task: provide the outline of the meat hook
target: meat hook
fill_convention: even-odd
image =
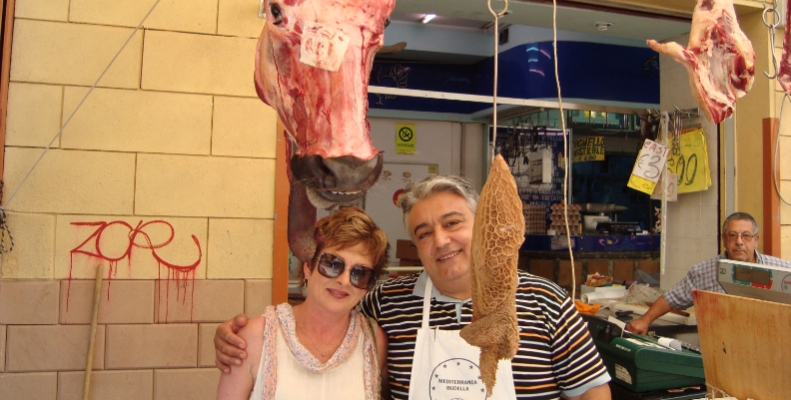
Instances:
[[[774,0],[772,6],[763,10],[762,18],[764,24],[769,30],[771,50],[775,48],[775,32],[780,23],[781,17],[776,8],[776,0]],[[778,74],[778,62],[774,50],[772,52],[772,67],[774,71],[771,75],[768,72],[764,71],[765,76],[770,79],[775,79]],[[770,11],[773,15],[773,21],[771,24],[767,19],[767,15]]]

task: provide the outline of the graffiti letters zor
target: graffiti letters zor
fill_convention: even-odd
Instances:
[[[135,227],[124,221],[117,221],[71,222],[71,226],[92,228],[88,237],[70,251],[71,261],[69,276],[71,281],[74,259],[75,255],[79,254],[108,262],[109,267],[107,279],[111,279],[118,268],[118,262],[125,259],[130,269],[132,265],[133,254],[138,257],[148,253],[156,262],[159,267],[158,277],[161,281],[161,267],[167,268],[166,301],[169,296],[169,283],[171,279],[175,279],[177,283],[181,281],[194,280],[196,268],[200,265],[202,254],[201,244],[195,235],[191,235],[197,251],[197,256],[195,262],[185,265],[179,265],[165,260],[157,251],[171,244],[175,237],[175,230],[169,222],[162,220],[155,220],[144,223],[141,219]],[[177,285],[178,289],[176,294],[178,299],[181,294],[181,285]],[[162,294],[160,285],[160,300]]]

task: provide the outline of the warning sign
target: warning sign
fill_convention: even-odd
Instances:
[[[416,146],[416,132],[415,125],[411,124],[396,124],[396,144],[395,149],[397,154],[414,154]]]

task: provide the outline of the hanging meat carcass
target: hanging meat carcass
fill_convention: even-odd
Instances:
[[[710,121],[716,124],[732,115],[736,101],[749,91],[753,82],[755,70],[755,54],[750,41],[740,29],[731,0],[698,0],[693,13],[689,43],[686,48],[674,42],[660,44],[654,40],[647,40],[648,45],[654,50],[672,58],[686,67],[693,96]]]
[[[791,1],[787,1],[786,6],[786,20],[784,32],[783,51],[779,66],[777,79],[786,94],[791,95],[791,24]]]
[[[395,6],[395,0],[265,0],[266,22],[256,51],[255,84],[259,97],[276,110],[288,133],[287,150],[290,186],[288,225],[289,247],[301,261],[311,260],[315,249],[315,225],[317,207],[327,209],[359,200],[377,180],[382,168],[382,155],[374,146],[369,135],[367,88],[374,55],[382,46],[386,20]]]

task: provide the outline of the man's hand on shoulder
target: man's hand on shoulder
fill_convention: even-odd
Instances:
[[[249,318],[244,314],[240,314],[231,320],[226,321],[220,324],[217,329],[215,335],[214,340],[216,355],[215,365],[224,373],[231,373],[230,365],[241,366],[243,361],[248,356],[245,350],[247,343],[238,334],[239,330],[247,324]]]

